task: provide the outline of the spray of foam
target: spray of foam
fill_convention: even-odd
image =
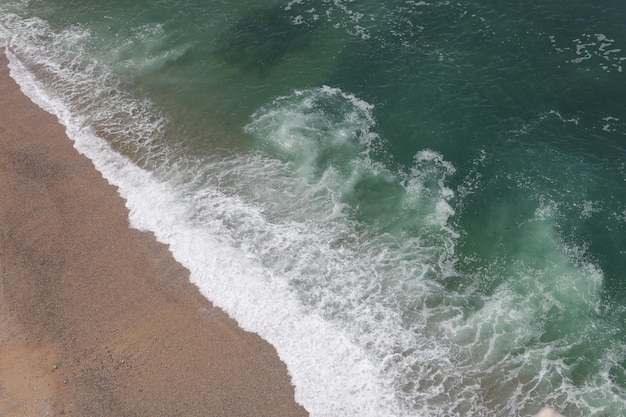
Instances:
[[[609,371],[589,369],[589,379],[578,382],[571,372],[580,372],[562,357],[582,348],[581,340],[590,335],[611,344],[610,336],[593,321],[584,319],[596,315],[601,302],[599,295],[603,279],[601,271],[584,256],[584,250],[565,244],[554,230],[554,209],[538,206],[535,218],[519,226],[521,248],[514,258],[498,258],[472,276],[456,276],[455,244],[459,236],[449,224],[455,194],[445,183],[456,169],[438,153],[428,149],[417,153],[409,173],[393,172],[380,163],[372,164],[374,151],[381,161],[380,139],[374,132],[373,107],[338,89],[327,87],[302,91],[278,99],[255,114],[246,131],[255,135],[266,149],[291,166],[294,173],[319,181],[329,181],[326,185],[340,202],[347,202],[342,224],[349,224],[350,219],[367,220],[354,214],[354,207],[368,206],[365,198],[354,198],[360,183],[374,190],[379,182],[396,191],[393,199],[387,192],[368,194],[366,198],[387,197],[384,212],[366,211],[374,228],[385,217],[403,221],[394,234],[360,235],[354,225],[348,239],[326,240],[334,232],[319,228],[300,245],[289,239],[295,246],[289,260],[303,259],[302,263],[290,261],[266,266],[290,280],[304,305],[311,305],[369,352],[380,373],[407,410],[428,414],[463,415],[490,415],[495,412],[531,415],[546,400],[576,415],[599,412],[598,401],[617,411],[624,405],[624,391],[613,385],[614,397],[600,394],[612,383],[601,376]],[[473,283],[463,292],[448,289],[447,280],[460,279]],[[623,357],[621,346],[611,346],[599,359],[606,364],[608,357]],[[468,183],[478,193],[477,173],[473,172],[461,191],[468,194]],[[581,320],[571,322],[567,312],[579,313]],[[285,245],[270,244],[266,247],[285,249]],[[316,247],[315,254],[303,248]],[[267,258],[277,260],[279,253]]]

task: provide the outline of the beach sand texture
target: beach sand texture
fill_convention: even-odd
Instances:
[[[10,77],[3,51],[0,61],[0,416],[78,415],[83,416],[302,416],[308,413],[294,401],[294,391],[285,365],[280,361],[273,347],[256,335],[241,330],[234,321],[209,303],[188,280],[188,272],[173,259],[166,246],[157,242],[151,234],[129,228],[127,209],[114,188],[106,182],[88,159],[77,153],[58,120],[29,101]]]

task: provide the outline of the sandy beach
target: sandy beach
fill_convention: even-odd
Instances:
[[[284,416],[304,416],[308,413],[294,401],[294,391],[287,371],[273,347],[254,334],[247,333],[219,309],[211,305],[188,280],[188,272],[173,259],[166,246],[157,242],[152,235],[129,228],[127,209],[115,189],[104,180],[89,160],[77,153],[58,121],[24,96],[9,75],[3,50],[0,56],[0,414],[4,416]]]

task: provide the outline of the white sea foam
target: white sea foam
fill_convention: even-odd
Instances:
[[[615,39],[610,39],[604,34],[599,33],[591,34],[583,33],[579,37],[572,40],[564,45],[560,42],[555,35],[548,36],[554,50],[568,58],[565,62],[569,64],[586,65],[597,65],[604,71],[608,73],[615,71],[622,73],[623,69],[623,63],[626,59],[622,52],[622,48],[614,48]]]

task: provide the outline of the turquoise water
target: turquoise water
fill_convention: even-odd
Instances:
[[[519,2],[478,0],[461,2],[305,0],[254,5],[241,1],[0,1],[0,39],[7,47],[12,73],[32,99],[59,117],[73,140],[127,201],[133,226],[153,231],[191,272],[192,281],[245,328],[257,332],[274,345],[292,375],[297,400],[314,416],[529,416],[548,403],[570,417],[622,415],[626,404],[626,115],[626,5],[619,1]]]

